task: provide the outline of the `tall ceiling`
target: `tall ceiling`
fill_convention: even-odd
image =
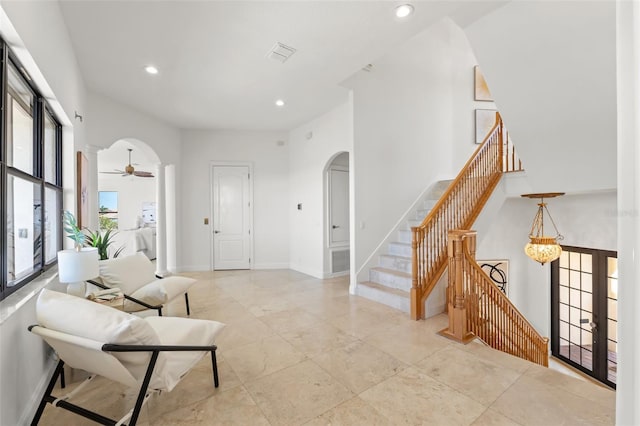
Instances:
[[[445,16],[451,16],[461,22],[473,20],[505,2],[499,1],[414,1],[415,13],[404,21],[394,16],[395,1],[139,1],[59,1],[87,88],[145,112],[179,128],[194,129],[245,129],[288,130],[314,118],[347,99],[348,92],[340,83],[391,49]],[[285,64],[267,58],[267,54],[277,41],[298,50]],[[159,69],[158,75],[149,75],[143,69],[150,63]],[[287,103],[281,109],[274,105],[275,99],[282,99]]]

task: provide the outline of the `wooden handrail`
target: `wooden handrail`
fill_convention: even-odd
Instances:
[[[424,302],[442,275],[447,266],[447,232],[453,229],[469,229],[483,208],[500,179],[503,173],[522,170],[521,162],[515,153],[513,146],[509,141],[499,113],[496,113],[496,122],[486,137],[436,204],[420,225],[412,228],[412,279],[411,302],[411,319],[424,319]]]
[[[439,333],[464,344],[477,336],[493,348],[544,366],[548,366],[548,338],[541,336],[482,269],[475,259],[476,231],[453,230],[449,234],[449,284],[447,288],[447,300],[449,320],[449,326]]]
[[[548,345],[549,339],[540,335],[500,289],[492,281],[476,262],[475,257],[471,255],[465,245],[463,267],[463,286],[464,290],[467,325],[467,330],[494,348],[544,366],[548,366]]]

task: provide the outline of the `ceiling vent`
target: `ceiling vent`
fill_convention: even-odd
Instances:
[[[286,62],[296,51],[296,49],[292,47],[283,44],[279,42],[277,42],[268,53],[267,57],[282,63]]]

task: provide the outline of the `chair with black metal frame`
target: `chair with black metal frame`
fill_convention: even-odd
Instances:
[[[184,294],[186,313],[190,316],[190,310],[188,294],[188,289],[197,281],[194,279],[175,275],[167,277],[162,277],[155,274],[152,263],[143,253],[139,252],[133,255],[110,259],[100,262],[99,268],[100,274],[98,278],[85,281],[102,289],[117,287],[121,289],[125,296],[124,310],[128,312],[134,312],[146,309],[157,310],[160,316],[165,305],[180,295]]]
[[[129,426],[135,425],[144,404],[154,391],[171,391],[193,366],[207,353],[211,354],[214,387],[219,386],[216,356],[217,347],[213,342],[225,324],[214,321],[197,319],[153,316],[141,318],[79,298],[45,289],[41,292],[36,305],[36,313],[39,324],[30,326],[29,330],[46,341],[58,353],[59,361],[36,411],[32,425],[37,425],[48,403],[105,425],[123,424],[128,421]],[[135,405],[121,420],[114,420],[70,402],[70,398],[79,393],[97,375],[131,387],[139,387]],[[54,397],[52,392],[56,382],[61,375],[65,364],[89,372],[89,378],[64,397]]]

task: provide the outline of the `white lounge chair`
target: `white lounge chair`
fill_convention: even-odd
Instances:
[[[119,425],[128,420],[130,426],[135,425],[143,405],[154,391],[171,391],[178,383],[207,353],[211,353],[214,386],[218,387],[219,383],[214,340],[225,324],[214,321],[185,318],[150,316],[142,318],[77,297],[44,289],[39,295],[36,305],[37,324],[29,327],[31,332],[43,338],[57,353],[60,360],[48,385],[31,424],[37,425],[47,403],[70,411],[104,425]],[[69,402],[70,398],[81,390],[96,374],[108,379],[139,390],[135,406],[119,420],[113,420]],[[87,371],[91,376],[68,395],[57,398],[51,394],[65,363],[71,367]]]

